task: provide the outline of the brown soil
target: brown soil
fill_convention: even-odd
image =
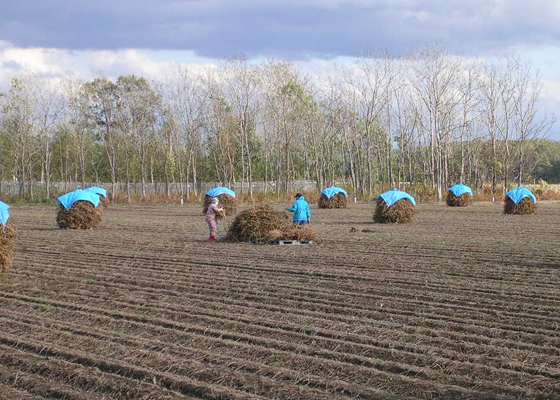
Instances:
[[[372,204],[358,204],[335,213],[315,209],[312,224],[324,241],[318,246],[255,246],[249,243],[206,243],[207,228],[198,206],[112,206],[111,216],[99,230],[60,231],[52,226],[52,209],[41,206],[10,209],[21,236],[9,282],[0,285],[0,398],[11,399],[395,399],[559,399],[560,387],[560,275],[557,268],[560,257],[560,203],[539,203],[539,213],[529,218],[508,218],[498,204],[477,202],[473,207],[454,209],[438,205],[419,205],[417,224],[376,224],[369,222]],[[282,215],[282,204],[272,207]]]

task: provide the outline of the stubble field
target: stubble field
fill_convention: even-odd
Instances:
[[[110,206],[98,231],[57,230],[54,206],[12,207],[11,216],[22,237],[8,281],[0,285],[0,399],[501,399],[560,399],[560,203],[544,202],[533,216],[502,215],[500,204],[480,203],[465,209],[420,204],[417,222],[403,225],[372,224],[373,203],[352,205],[347,210],[313,210],[312,223],[324,241],[312,246],[280,246],[206,242],[208,232],[200,206]]]

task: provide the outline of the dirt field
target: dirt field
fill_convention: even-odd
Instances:
[[[200,206],[113,206],[107,210],[99,231],[57,230],[54,206],[13,207],[10,211],[22,237],[8,282],[0,285],[0,399],[506,399],[560,399],[560,203],[540,203],[537,216],[502,215],[502,204],[479,203],[467,209],[421,204],[416,223],[403,225],[372,224],[373,204],[350,205],[349,209],[313,210],[313,222],[324,242],[310,246],[283,246],[219,243],[212,245],[205,241],[208,234]]]

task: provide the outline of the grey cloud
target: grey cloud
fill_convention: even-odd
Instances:
[[[520,45],[559,44],[557,23],[560,11],[554,2],[514,0],[507,1],[471,0],[452,1],[444,0],[328,1],[326,7],[319,1],[304,0],[289,2],[271,0],[261,3],[249,0],[174,1],[168,0],[75,1],[61,0],[2,0],[0,7],[0,38],[22,47],[50,47],[72,49],[116,49],[129,48],[191,50],[202,56],[222,58],[243,54],[249,57],[270,56],[295,59],[314,57],[354,56],[363,50],[384,49],[402,52],[428,41],[442,40],[450,50],[467,54],[482,54]]]

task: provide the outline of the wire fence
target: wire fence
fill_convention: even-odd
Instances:
[[[192,183],[171,183],[167,185],[164,183],[144,183],[146,196],[155,195],[191,195],[195,193],[203,194],[218,186],[225,186],[217,182],[197,182],[196,185]],[[52,194],[65,193],[79,189],[95,186],[103,188],[109,191],[113,188],[111,183],[88,182],[84,185],[80,182],[52,182],[48,185]],[[142,183],[127,183],[120,182],[115,184],[115,190],[116,194],[122,193],[134,195],[143,195]],[[20,182],[14,181],[2,181],[0,184],[0,195],[18,195],[22,192]],[[23,186],[24,195],[28,195],[31,191],[38,196],[46,194],[46,182],[25,182]],[[304,192],[317,190],[316,181],[297,180],[289,184],[293,191],[299,191]],[[254,193],[272,193],[276,192],[276,182],[252,182],[251,186]],[[227,185],[230,189],[239,194],[245,193],[249,193],[249,183],[234,183]]]

